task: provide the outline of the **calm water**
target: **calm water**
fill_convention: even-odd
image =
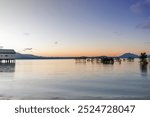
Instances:
[[[93,63],[89,62],[85,63],[77,63],[73,60],[17,60],[15,65],[13,64],[6,64],[0,65],[0,99],[150,99],[150,63],[146,66],[140,66],[138,59],[133,62],[129,62],[125,61],[120,64],[116,62],[114,65],[104,65],[100,63]]]

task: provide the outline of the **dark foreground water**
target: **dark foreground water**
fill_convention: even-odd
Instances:
[[[120,64],[116,62],[114,65],[104,65],[100,63],[93,63],[89,62],[85,63],[77,63],[73,60],[17,60],[15,64],[0,64],[0,99],[150,99],[150,63],[146,66],[140,66],[138,59],[133,62],[129,62],[125,61]]]

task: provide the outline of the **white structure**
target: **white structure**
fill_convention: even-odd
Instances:
[[[1,64],[4,60],[5,62],[6,63],[14,63],[15,61],[15,56],[16,52],[12,49],[0,49],[0,62]]]

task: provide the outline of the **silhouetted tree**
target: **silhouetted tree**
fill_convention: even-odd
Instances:
[[[141,53],[140,58],[141,60],[145,60],[147,58],[147,54],[144,52],[145,53]]]
[[[143,64],[148,64],[147,60],[147,56],[146,52],[142,53],[141,53],[140,57],[141,61],[139,61]]]

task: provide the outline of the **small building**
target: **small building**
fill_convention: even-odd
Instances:
[[[15,50],[11,49],[0,49],[0,63],[3,63],[3,61],[6,63],[15,63],[15,54],[16,54]]]

